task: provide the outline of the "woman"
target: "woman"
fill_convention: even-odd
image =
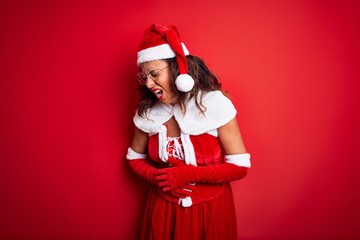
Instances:
[[[236,219],[234,203],[232,192],[229,182],[245,177],[250,166],[250,156],[246,151],[235,116],[236,111],[232,103],[221,91],[221,85],[200,58],[190,55],[184,43],[180,42],[180,36],[175,26],[158,24],[154,24],[147,29],[141,42],[138,57],[140,89],[140,99],[137,112],[134,118],[135,130],[133,141],[127,155],[128,162],[133,171],[148,181],[152,183],[148,196],[141,234],[141,239],[237,239]]]

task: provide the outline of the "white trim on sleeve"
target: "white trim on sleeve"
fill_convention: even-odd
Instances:
[[[129,146],[126,157],[128,161],[129,160],[142,159],[146,159],[146,154],[141,154],[136,152],[132,149]]]
[[[242,167],[250,168],[251,166],[250,158],[250,154],[248,153],[242,153],[244,154],[240,154],[226,155],[224,156],[226,164],[227,163],[229,163]]]

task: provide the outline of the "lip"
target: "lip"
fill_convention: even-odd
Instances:
[[[163,98],[163,94],[164,90],[160,88],[153,88],[151,89],[150,89],[156,97],[160,100],[164,99]],[[159,94],[159,92],[160,91],[163,93]]]

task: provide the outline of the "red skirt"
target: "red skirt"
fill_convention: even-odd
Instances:
[[[142,226],[141,239],[146,240],[194,240],[198,239],[215,240],[233,240],[237,239],[237,232],[236,215],[232,191],[229,183],[224,188],[223,193],[213,199],[196,204],[189,207],[185,208],[178,204],[167,200],[158,192],[158,188],[153,185],[149,191]]]

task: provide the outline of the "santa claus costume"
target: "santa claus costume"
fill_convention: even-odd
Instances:
[[[127,156],[130,165],[135,172],[147,180],[153,183],[149,191],[141,231],[141,239],[237,239],[237,228],[234,202],[230,182],[245,177],[250,166],[250,155],[246,153],[228,155],[224,152],[218,137],[218,128],[222,127],[236,117],[236,110],[230,100],[220,91],[200,92],[196,97],[199,103],[201,101],[204,111],[200,111],[194,97],[187,100],[185,113],[179,104],[172,105],[159,102],[147,110],[145,116],[135,114],[134,123],[136,127],[149,135],[147,154],[140,154],[129,148]],[[180,74],[175,83],[178,90],[184,92],[190,92],[194,85],[192,77],[188,75],[186,57],[189,53],[184,43],[180,41],[178,32],[174,26],[154,24],[146,31],[138,53],[138,64],[160,59],[176,58]],[[180,137],[168,137],[166,122],[174,117],[180,128]],[[182,194],[176,194],[176,189],[167,190],[161,186],[161,181],[171,182],[175,185],[186,185],[180,188]]]

